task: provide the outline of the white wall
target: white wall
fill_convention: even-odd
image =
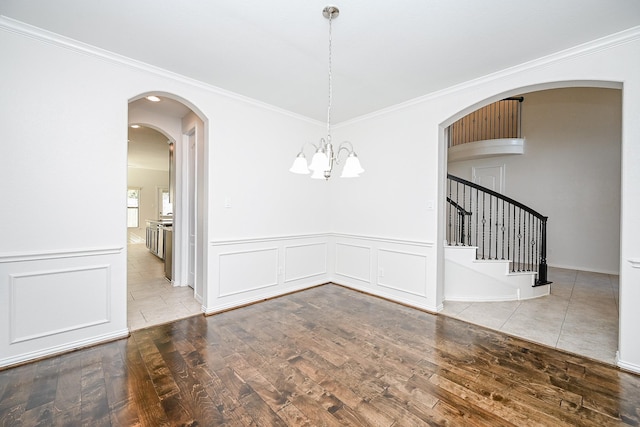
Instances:
[[[341,125],[335,132],[335,140],[348,139],[354,143],[366,170],[360,180],[321,182],[287,172],[302,143],[322,136],[324,125],[176,76],[77,48],[72,43],[0,20],[0,48],[5,66],[0,67],[1,140],[9,144],[0,169],[0,183],[14,182],[20,185],[2,187],[3,217],[0,225],[0,366],[126,334],[126,222],[125,213],[127,113],[129,99],[153,90],[178,95],[205,119],[208,244],[206,311],[213,311],[331,280],[428,309],[438,309],[441,303],[443,237],[441,220],[445,165],[442,128],[481,104],[557,82],[583,80],[624,82],[623,96],[620,365],[640,372],[640,343],[634,337],[640,314],[635,307],[640,301],[640,233],[635,220],[640,209],[640,143],[640,28],[609,42],[512,69]],[[59,317],[53,329],[45,319]],[[92,288],[100,291],[104,298],[93,298]],[[55,227],[33,227],[46,222]]]
[[[551,266],[618,274],[620,262],[620,174],[622,94],[621,90],[596,88],[563,88],[523,94],[525,99],[522,105],[522,135],[526,140],[524,154],[454,162],[449,162],[448,171],[455,175],[471,181],[473,167],[505,166],[505,194],[549,217],[548,227],[547,262]]]

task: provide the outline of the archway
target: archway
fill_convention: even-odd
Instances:
[[[529,309],[524,305],[534,306],[533,299],[512,310],[511,303],[493,303],[492,313],[505,309],[505,317],[501,324],[497,319],[489,327],[611,363],[615,363],[619,317],[617,291],[620,260],[618,251],[620,240],[620,198],[621,172],[620,164],[622,113],[620,84],[609,82],[589,82],[561,82],[527,87],[501,94],[466,109],[447,121],[446,126],[479,107],[509,96],[525,96],[524,108],[536,113],[536,119],[529,118],[528,144],[540,144],[540,137],[549,138],[548,148],[553,144],[552,139],[559,135],[566,144],[545,161],[536,160],[533,166],[522,161],[488,160],[463,161],[452,167],[446,160],[445,125],[442,128],[441,146],[445,154],[445,159],[442,164],[442,194],[446,194],[444,187],[447,171],[453,170],[455,175],[465,174],[476,163],[481,166],[505,165],[511,178],[507,179],[507,187],[514,191],[506,195],[513,197],[518,188],[525,188],[522,182],[527,181],[528,189],[522,201],[527,204],[542,200],[546,193],[548,203],[541,209],[551,219],[549,264],[556,267],[552,295],[546,300],[551,301],[563,292],[568,280],[575,282],[573,300],[566,299],[555,309],[557,317],[561,314],[558,325],[552,327],[554,314],[543,309]],[[475,323],[490,322],[491,315],[483,314],[479,304],[466,306],[455,316]],[[583,306],[587,319],[577,323],[575,315],[583,302],[574,298],[588,286],[594,286],[591,307]],[[590,245],[579,240],[575,235],[594,233],[601,223],[606,225],[608,239],[594,237],[592,241],[603,241],[603,247]],[[578,226],[582,218],[562,216],[572,212],[592,217],[590,225]],[[596,179],[604,182],[604,175],[610,184],[606,193],[596,192],[597,182],[590,182]],[[608,254],[613,253],[607,264],[594,261],[593,256],[599,256],[603,250]],[[529,148],[529,160],[540,153],[544,144]],[[613,145],[596,147],[595,151],[588,150],[599,138]],[[533,317],[526,328],[522,313],[528,309]],[[614,109],[616,117],[610,125],[603,116]],[[611,207],[602,202],[603,198],[613,200],[614,212],[605,210]],[[443,261],[444,280],[442,286],[444,296],[448,269]],[[570,252],[583,258],[578,263],[566,255]],[[599,204],[589,210],[587,201],[596,199]],[[601,311],[606,302],[608,318],[601,318]],[[540,330],[557,328],[555,336]],[[553,180],[563,178],[571,182],[554,184]],[[447,312],[452,304],[445,304],[444,314],[451,314],[453,309]],[[577,336],[570,342],[569,326]],[[600,328],[588,327],[598,319]],[[608,347],[607,352],[598,352],[601,347]],[[542,178],[535,178],[534,173],[546,175]],[[536,132],[531,132],[534,121],[537,127]],[[597,169],[599,174],[584,174]],[[602,132],[594,130],[594,126],[601,126]],[[591,110],[592,116],[580,116]],[[573,123],[570,115],[578,117]],[[527,99],[534,103],[527,107]],[[444,220],[438,227],[445,228]],[[607,217],[598,219],[599,214]],[[531,174],[523,169],[531,169]]]
[[[207,248],[206,244],[207,236],[206,218],[207,206],[206,200],[207,174],[205,123],[203,116],[192,104],[175,95],[161,92],[140,94],[129,101],[129,126],[134,124],[158,130],[173,144],[173,154],[169,174],[169,195],[172,208],[171,216],[163,218],[162,227],[170,231],[170,240],[166,242],[165,251],[171,246],[171,257],[166,260],[164,268],[168,270],[169,284],[184,296],[186,291],[191,291],[191,296],[198,304],[198,312],[202,312],[202,305],[206,297],[206,270]],[[190,306],[189,310],[174,309],[175,316],[165,320],[174,320],[181,312],[185,315],[193,314],[193,305],[180,300],[179,302]],[[146,98],[150,95],[155,95],[160,101],[150,101]]]

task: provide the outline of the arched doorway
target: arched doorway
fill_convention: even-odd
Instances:
[[[206,222],[206,200],[205,196],[206,176],[204,121],[201,114],[184,100],[171,94],[161,93],[144,93],[129,101],[129,126],[136,125],[144,129],[153,129],[159,132],[171,145],[166,177],[166,195],[171,209],[165,213],[161,207],[161,184],[145,190],[159,195],[151,218],[141,218],[145,231],[146,246],[153,246],[153,237],[161,241],[161,247],[154,255],[162,264],[162,280],[158,280],[157,273],[142,273],[151,280],[141,284],[130,283],[128,321],[131,330],[173,320],[202,312],[202,304],[205,299]],[[129,255],[129,270],[136,269]],[[129,274],[130,281],[136,282],[135,274]],[[141,257],[149,255],[138,250],[137,254]],[[144,302],[139,305],[136,296]],[[157,97],[149,99],[149,94]],[[153,232],[157,226],[159,231]]]
[[[621,134],[622,96],[620,84],[605,82],[564,82],[524,88],[498,97],[525,96],[523,110],[529,114],[525,138],[525,153],[537,158],[528,163],[500,158],[462,161],[454,165],[444,163],[443,182],[448,171],[472,181],[472,167],[501,167],[507,171],[506,186],[511,192],[506,195],[516,199],[517,189],[529,188],[521,192],[525,204],[544,201],[542,210],[550,217],[550,250],[548,261],[550,266],[551,294],[545,301],[506,301],[489,303],[466,301],[446,302],[442,313],[548,345],[615,364],[618,334],[619,312],[618,289],[620,229]],[[606,237],[585,237],[599,231],[598,227],[606,228]],[[479,107],[475,105],[456,116],[447,125]],[[578,225],[586,213],[591,216],[590,225]],[[579,241],[583,237],[603,245]],[[444,287],[448,270],[445,261]],[[608,256],[608,263],[597,263]],[[607,190],[598,190],[599,184]]]

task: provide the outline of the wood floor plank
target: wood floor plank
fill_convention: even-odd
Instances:
[[[31,391],[25,409],[27,411],[34,408],[51,403],[55,400],[57,386],[59,358],[53,358],[42,361],[39,365],[35,377],[31,386]]]
[[[128,371],[126,363],[126,351],[127,341],[123,340],[110,343],[103,347],[102,356],[102,366],[104,374],[107,401],[109,406],[111,425],[118,426],[136,426],[140,425],[140,420],[138,414],[137,406],[132,403],[132,392],[129,386],[129,380]]]
[[[220,420],[213,419],[212,421],[217,423],[213,425],[228,426],[250,426],[255,425],[255,421],[242,405],[215,373],[211,372],[207,366],[202,366],[202,372],[206,374],[211,381],[206,383],[205,387],[216,408],[222,417]]]
[[[80,407],[81,400],[82,370],[77,368],[84,358],[83,352],[74,352],[60,356],[60,361],[58,369],[58,376],[55,403],[56,411],[63,412],[75,407]]]
[[[93,352],[88,354],[91,356],[83,360],[83,364],[81,376],[81,404],[82,424],[86,425],[91,424],[98,426],[106,426],[110,425],[110,410],[107,398],[107,393],[104,372],[102,366],[102,353],[93,348]]]
[[[340,427],[340,421],[322,405],[321,399],[322,395],[314,395],[300,394],[292,397],[292,404],[308,418],[313,420],[315,425],[330,427]]]
[[[285,425],[281,418],[273,411],[268,406],[243,379],[230,367],[226,367],[216,373],[225,389],[229,390],[230,394],[234,401],[238,402],[243,409],[257,425]]]
[[[17,367],[6,371],[0,372],[0,387],[2,390],[0,397],[0,425],[18,425],[19,421],[25,410],[29,396],[38,366],[36,363]]]
[[[313,427],[317,425],[316,422],[311,420],[302,413],[295,405],[291,404],[287,404],[282,408],[278,411],[278,415],[288,426],[303,427]]]
[[[132,410],[136,410],[141,426],[169,426],[170,423],[162,406],[151,377],[134,339],[129,339],[128,344],[124,351],[129,387],[129,400]]]
[[[276,413],[282,409],[288,403],[287,398],[268,381],[256,368],[252,366],[238,354],[236,353],[226,358],[229,367],[251,387],[253,391],[257,393],[264,402]]]
[[[467,426],[640,426],[640,377],[579,356],[541,346],[451,318],[433,315],[334,285],[326,285],[208,317],[198,316],[133,332],[130,338],[0,371],[0,425],[43,425],[66,426],[84,425],[139,426],[212,425],[226,427],[263,426]]]
[[[52,401],[44,404],[33,407],[25,411],[20,418],[20,425],[29,426],[50,426],[55,424],[55,419],[54,404]]]
[[[186,417],[188,413],[190,419],[185,419],[184,424],[187,425],[195,423],[199,424],[206,423],[207,420],[221,420],[222,417],[207,392],[206,385],[201,382],[196,370],[192,369],[184,360],[178,351],[175,350],[163,355],[168,367],[173,374],[173,379],[180,389],[180,393],[173,395],[168,398],[163,400],[163,406],[168,415],[172,419],[177,419],[169,408],[173,409],[180,408],[181,414],[179,415]]]
[[[288,361],[302,373],[318,384],[328,392],[333,394],[342,402],[349,407],[354,408],[358,406],[364,399],[359,396],[347,385],[343,382],[338,381],[330,372],[325,372],[321,370],[315,365],[309,362],[303,355],[290,359]]]
[[[133,335],[137,342],[139,351],[148,371],[157,393],[160,399],[164,399],[174,394],[179,393],[179,388],[175,382],[172,375],[163,358],[159,350],[154,343],[152,338],[148,332]]]

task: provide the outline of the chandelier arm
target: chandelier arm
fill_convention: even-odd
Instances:
[[[353,152],[354,150],[352,143],[349,141],[343,141],[339,146],[339,151],[343,149],[345,149],[349,151],[349,152]],[[345,147],[347,145],[350,147]]]
[[[339,156],[342,150],[346,150],[350,155],[351,152],[353,152],[345,147],[341,147],[337,152],[335,158],[335,163],[339,165],[340,164]]]
[[[314,144],[309,142],[303,144],[300,150],[300,152],[303,152],[305,147],[309,145],[312,146],[316,152],[318,148],[319,147]]]
[[[343,141],[339,146],[338,150],[336,151],[335,158],[334,160],[336,164],[340,165],[339,157],[340,153],[344,150],[347,151],[348,155],[355,152],[354,151],[352,144],[348,141]],[[348,143],[349,147],[346,146]]]

